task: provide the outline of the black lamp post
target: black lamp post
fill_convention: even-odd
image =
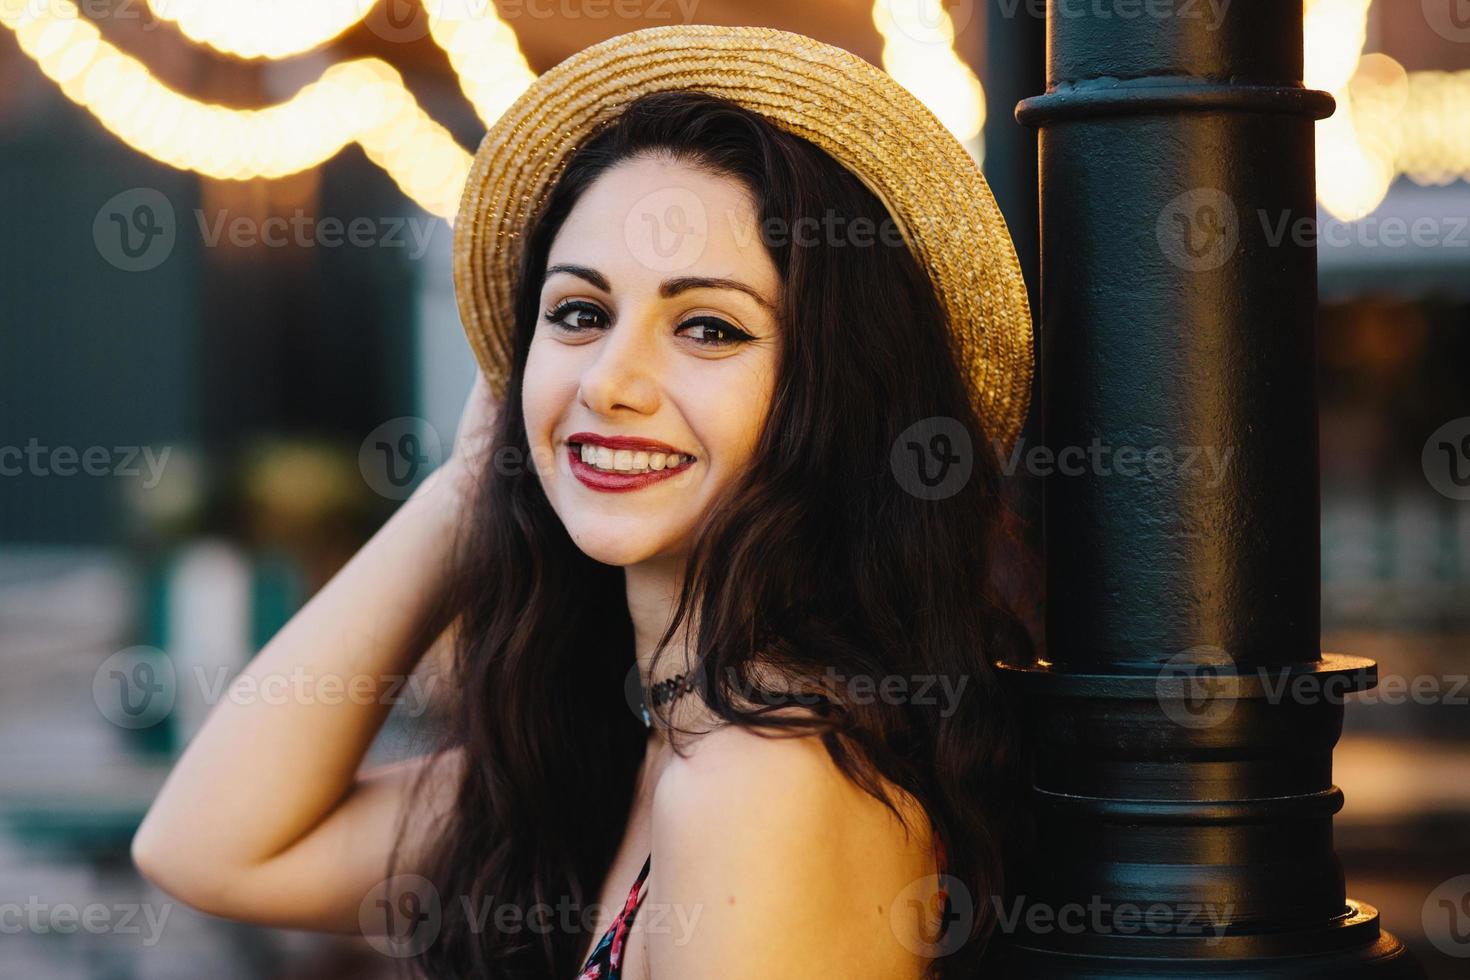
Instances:
[[[1331,96],[1303,88],[1302,0],[1234,0],[1226,5],[1167,0],[1051,0],[1048,6],[1047,93],[1021,102],[1016,116],[1040,129],[1043,420],[1053,470],[1044,487],[1048,589],[1047,660],[1006,672],[1029,702],[1037,747],[1034,796],[1041,848],[1019,883],[1026,909],[1016,922],[1007,975],[1015,977],[1417,977],[1423,974],[1369,905],[1349,899],[1332,843],[1332,816],[1343,803],[1330,771],[1347,693],[1376,683],[1373,661],[1320,652],[1317,417],[1315,383],[1316,254],[1308,223],[1314,218],[1314,121],[1333,111]]]

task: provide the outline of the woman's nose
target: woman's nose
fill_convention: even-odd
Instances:
[[[580,389],[582,399],[589,409],[602,415],[615,415],[620,408],[650,415],[657,410],[659,397],[658,373],[662,362],[656,341],[658,328],[643,314],[622,317],[612,326],[596,346],[596,354],[583,370]]]

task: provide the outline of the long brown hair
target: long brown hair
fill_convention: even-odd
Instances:
[[[527,234],[519,282],[513,366],[472,522],[467,526],[448,606],[458,625],[454,711],[447,745],[463,747],[467,761],[447,823],[436,831],[428,874],[443,900],[439,936],[416,960],[432,978],[573,977],[589,938],[583,928],[504,929],[474,913],[485,906],[581,908],[596,900],[623,832],[648,734],[623,694],[635,660],[622,569],[593,561],[574,545],[530,469],[508,470],[505,460],[529,458],[520,394],[549,248],[575,202],[609,168],[638,154],[662,154],[740,181],[755,198],[767,248],[781,276],[782,352],[770,412],[750,467],[697,528],[677,609],[660,650],[695,608],[698,692],[714,716],[771,735],[818,734],[845,775],[887,804],[880,776],[922,803],[947,856],[946,872],[965,884],[975,913],[968,943],[934,962],[935,976],[973,976],[995,924],[987,898],[1004,890],[1004,856],[1022,787],[1017,720],[990,661],[1024,655],[1028,638],[992,583],[1005,514],[998,460],[973,408],[930,282],[900,238],[882,204],[859,180],[817,148],[727,101],[699,93],[667,93],[641,98],[574,156]],[[961,428],[971,441],[971,475],[939,500],[901,478],[892,458],[895,442],[912,425],[936,420]],[[848,698],[833,677],[964,679],[963,695],[943,710],[920,699]],[[790,700],[762,680],[825,694],[800,715],[767,713]],[[877,231],[833,241],[830,228]],[[816,244],[793,230],[829,229]]]

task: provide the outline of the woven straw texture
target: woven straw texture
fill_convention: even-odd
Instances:
[[[540,76],[488,131],[477,151],[464,190],[454,230],[454,274],[459,311],[469,340],[494,394],[503,395],[510,367],[514,293],[524,231],[575,150],[641,95],[672,90],[700,91],[729,99],[822,149],[861,179],[884,203],[931,279],[954,335],[956,355],[970,379],[975,406],[991,437],[1012,445],[1025,418],[1032,375],[1032,338],[1028,301],[1014,245],[984,177],[968,153],[924,105],[881,70],[849,52],[802,35],[767,28],[690,25],[652,28],[621,35],[583,50]]]

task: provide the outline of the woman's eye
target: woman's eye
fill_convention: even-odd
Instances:
[[[714,317],[697,317],[680,324],[679,333],[692,329],[696,332],[687,336],[699,343],[714,347],[730,345],[753,339],[750,335],[724,320]]]
[[[547,322],[575,332],[602,328],[606,322],[606,314],[596,306],[583,302],[568,302],[557,306],[544,315]]]

